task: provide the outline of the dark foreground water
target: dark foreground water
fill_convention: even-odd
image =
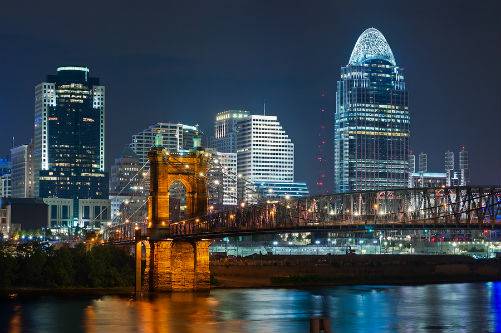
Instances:
[[[423,286],[362,286],[327,288],[308,290],[286,289],[258,289],[214,290],[208,295],[180,294],[164,295],[149,299],[134,300],[126,297],[108,296],[98,298],[66,297],[47,297],[25,298],[3,301],[0,310],[0,330],[10,332],[166,332],[179,333],[253,332],[307,333],[309,329],[308,323],[310,317],[319,315],[330,316],[333,333],[351,332],[476,332],[501,332],[501,283],[492,283],[427,285]]]

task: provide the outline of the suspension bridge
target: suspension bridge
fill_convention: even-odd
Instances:
[[[210,287],[209,254],[208,248],[212,239],[233,236],[293,232],[326,231],[452,229],[501,229],[501,186],[474,186],[447,188],[399,189],[346,193],[298,198],[263,198],[252,204],[244,204],[222,210],[208,210],[207,173],[211,157],[209,153],[201,149],[185,154],[171,153],[160,147],[153,147],[149,154],[150,174],[149,195],[147,201],[147,217],[142,220],[113,225],[105,229],[104,238],[111,244],[136,244],[136,289],[149,291],[206,289]],[[180,220],[171,219],[170,195],[169,190],[175,182],[181,183],[186,190],[184,217]]]

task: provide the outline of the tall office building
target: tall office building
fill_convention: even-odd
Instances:
[[[11,172],[12,192],[12,197],[19,198],[27,198],[34,197],[34,184],[33,161],[33,143],[29,143],[31,144],[18,146],[11,149],[11,160],[12,168]]]
[[[422,152],[422,153],[419,154],[419,167],[418,171],[421,173],[426,173],[428,170],[428,158],[427,154]]]
[[[3,197],[9,197],[11,193],[11,164],[9,159],[7,158],[0,158],[0,198]]]
[[[198,125],[193,126],[176,123],[160,123],[162,122],[149,126],[148,128],[133,136],[130,146],[137,156],[141,165],[147,163],[148,159],[147,155],[149,151],[153,146],[155,142],[155,136],[161,133],[163,142],[162,146],[168,150],[174,152],[180,152],[190,150],[194,148],[194,139],[201,136],[201,133],[198,128]]]
[[[144,177],[142,171],[140,163],[137,155],[129,148],[124,149],[119,157],[115,159],[114,163],[111,167],[110,174],[110,195],[117,195],[132,196],[140,194],[146,194],[144,191]]]
[[[294,181],[294,145],[280,124],[276,116],[255,115],[251,115],[239,122],[237,136],[237,169],[243,180],[249,184],[255,184],[259,182],[288,182],[290,183]],[[249,200],[250,193],[243,195]]]
[[[213,150],[211,162],[209,166],[208,174],[209,204],[221,209],[221,206],[232,206],[237,205],[237,153],[223,153]]]
[[[447,179],[446,184],[447,186],[451,186],[453,185],[454,171],[455,167],[454,162],[454,153],[451,151],[446,151],[445,154],[445,170]]]
[[[456,165],[455,160],[455,156],[454,152],[450,151],[445,151],[445,171],[447,175],[447,186],[466,186],[470,184],[470,176],[469,163],[468,152],[464,146],[460,146],[458,162]]]
[[[470,179],[469,160],[468,151],[466,150],[464,146],[460,146],[459,157],[460,180],[460,185],[462,186],[466,186],[470,184]]]
[[[412,174],[416,172],[416,158],[415,154],[411,153],[412,154],[409,154],[408,160],[409,166],[408,164],[409,176],[409,180],[408,187],[413,187],[413,183]]]
[[[214,126],[214,137],[211,146],[219,152],[224,153],[236,153],[237,149],[237,138],[238,124],[240,120],[246,119],[249,115],[248,111],[242,110],[227,110],[216,114],[216,120]]]
[[[408,97],[402,68],[398,67],[392,51],[385,38],[377,29],[371,28],[364,31],[357,40],[347,66],[341,68],[341,77],[337,84],[334,148],[335,160],[335,192],[342,192],[396,188],[404,188],[408,186],[409,178],[408,162],[410,129],[410,116],[408,106]]]
[[[9,173],[4,173],[4,174],[0,176],[0,198],[5,197],[11,197],[12,195],[12,189],[11,174]]]
[[[211,139],[209,145],[214,151],[214,157],[212,161],[218,161],[211,166],[209,184],[211,201],[215,206],[228,205],[237,205],[237,189],[238,185],[237,172],[237,137],[239,122],[249,117],[249,112],[245,110],[226,110],[217,114],[214,125],[214,135]]]
[[[127,205],[136,202],[141,205],[146,200],[148,187],[147,183],[149,181],[147,169],[142,167],[136,154],[128,147],[124,149],[119,157],[115,159],[114,163],[111,167],[110,176],[110,188],[111,216],[114,218],[119,215],[123,205]]]
[[[94,214],[85,214],[81,212],[101,212],[93,217],[102,221],[107,218],[106,208],[109,204],[108,197],[108,177],[105,171],[105,87],[100,84],[98,78],[90,77],[88,67],[58,67],[56,75],[48,75],[47,80],[35,86],[35,119],[33,156],[34,160],[35,195],[43,198],[72,199],[73,224],[65,227],[84,226]]]

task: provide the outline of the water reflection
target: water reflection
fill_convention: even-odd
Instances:
[[[12,300],[2,303],[0,317],[3,330],[7,327],[9,332],[131,332],[160,333],[169,332],[184,333],[205,332],[209,333],[232,332],[308,332],[308,321],[311,316],[330,316],[334,332],[501,332],[501,283],[480,284],[454,284],[415,286],[364,286],[329,288],[312,290],[266,289],[213,290],[210,294],[179,293],[135,300],[127,297],[108,296],[100,298],[58,298],[48,297]]]

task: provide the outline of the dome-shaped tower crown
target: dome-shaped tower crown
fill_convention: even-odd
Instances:
[[[396,62],[392,51],[388,43],[382,33],[378,30],[374,28],[368,28],[359,37],[350,56],[349,65],[360,65],[367,61],[375,59],[383,60],[387,61],[396,67]]]

